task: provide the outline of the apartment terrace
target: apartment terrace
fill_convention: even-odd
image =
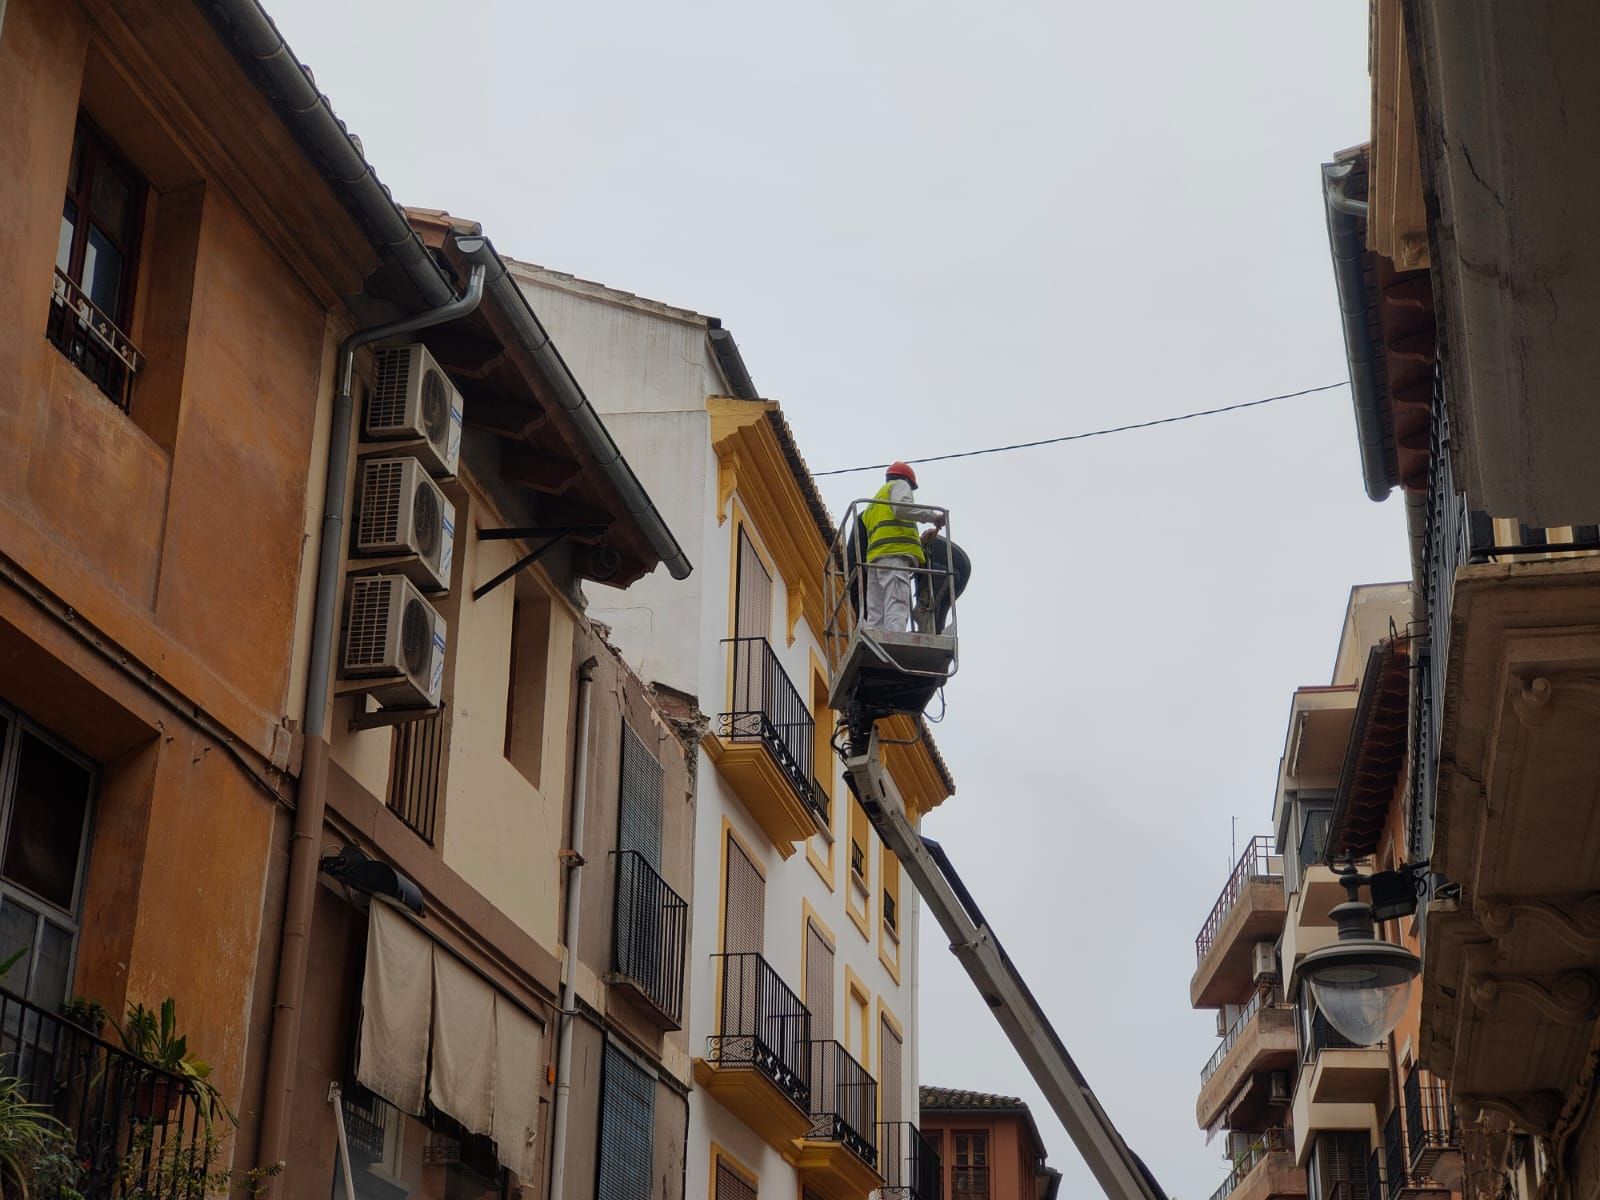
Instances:
[[[1260,1110],[1272,1102],[1270,1073],[1276,1071],[1293,1072],[1297,1049],[1295,1007],[1283,1002],[1278,988],[1259,989],[1233,1022],[1201,1072],[1201,1089],[1196,1108],[1197,1123],[1201,1129],[1211,1128],[1225,1110]],[[1253,1123],[1245,1116],[1246,1127]]]
[[[1191,1003],[1195,1008],[1216,1007],[1241,1000],[1251,991],[1254,978],[1252,951],[1257,941],[1275,939],[1283,926],[1286,906],[1283,884],[1282,858],[1274,850],[1272,837],[1263,835],[1251,839],[1223,887],[1196,940],[1197,967],[1191,981]]]
[[[1274,1129],[1269,1131],[1253,1143],[1246,1152],[1238,1157],[1229,1173],[1212,1195],[1210,1200],[1274,1200],[1278,1198],[1303,1197],[1307,1195],[1306,1172],[1296,1165],[1293,1153],[1288,1149],[1289,1139],[1283,1130]]]

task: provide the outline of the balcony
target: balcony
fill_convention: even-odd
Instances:
[[[688,904],[671,889],[643,856],[634,851],[612,852],[615,863],[615,887],[613,972],[608,981],[630,987],[660,1018],[664,1029],[681,1029],[685,958],[688,932]]]
[[[878,1126],[879,1166],[883,1176],[883,1183],[878,1192],[879,1200],[943,1200],[942,1166],[937,1150],[920,1132],[915,1124],[908,1122],[885,1122]]]
[[[818,789],[813,775],[814,720],[766,639],[749,637],[728,639],[731,685],[731,709],[720,715],[717,732],[708,734],[703,741],[709,757],[784,858],[792,855],[797,845],[828,825],[827,801]]]
[[[810,1012],[759,953],[713,955],[720,972],[718,1032],[708,1038],[707,1056],[694,1062],[694,1080],[728,1110],[786,1156],[792,1154],[794,1142],[811,1131]]]
[[[1302,1046],[1303,1075],[1309,1075],[1309,1099],[1314,1104],[1348,1104],[1371,1105],[1383,1101],[1389,1090],[1389,1057],[1385,1043],[1365,1047],[1356,1045],[1336,1030],[1318,1011],[1312,1017],[1309,1036]]]
[[[1191,982],[1191,1005],[1196,1008],[1217,1007],[1244,999],[1254,986],[1252,951],[1256,941],[1275,940],[1282,928],[1286,910],[1281,857],[1274,853],[1271,837],[1259,836],[1252,839],[1237,863],[1196,940],[1197,966]]]
[[[1368,1166],[1368,1200],[1419,1200],[1431,1194],[1433,1200],[1446,1200],[1452,1189],[1432,1180],[1423,1173],[1408,1169],[1406,1137],[1400,1118],[1400,1109],[1390,1113],[1384,1124],[1383,1146],[1374,1148]]]
[[[82,1171],[75,1185],[84,1200],[119,1200],[131,1196],[171,1195],[192,1168],[204,1168],[210,1102],[187,1078],[158,1069],[48,1011],[7,993],[0,992],[0,1074],[18,1079],[23,1097],[62,1122],[70,1156]]]
[[[125,412],[129,410],[132,382],[143,361],[143,356],[109,316],[96,307],[78,285],[58,268],[54,277],[46,330],[46,338],[113,403]]]
[[[1274,1101],[1269,1073],[1276,1070],[1292,1073],[1296,1058],[1296,1014],[1293,1006],[1284,1004],[1277,989],[1259,990],[1236,1018],[1201,1072],[1201,1088],[1196,1111],[1199,1128],[1212,1128],[1226,1107],[1238,1113],[1239,1122],[1248,1127],[1258,1124],[1259,1113],[1275,1102],[1287,1105],[1287,1089]]]
[[[1273,1129],[1254,1142],[1247,1151],[1236,1159],[1232,1169],[1218,1188],[1212,1193],[1211,1200],[1273,1200],[1280,1197],[1305,1197],[1307,1192],[1305,1171],[1296,1165],[1283,1130]]]
[[[1421,1055],[1458,1089],[1498,1109],[1525,1132],[1549,1134],[1588,1057],[1600,992],[1590,972],[1600,941],[1593,896],[1600,888],[1600,759],[1592,752],[1600,670],[1600,556],[1583,550],[1594,543],[1592,527],[1561,534],[1503,526],[1500,534],[1452,485],[1448,413],[1435,395],[1433,482],[1426,522],[1424,577],[1431,626],[1425,687],[1430,705],[1422,740],[1424,785],[1416,799],[1423,851],[1435,870],[1459,886],[1459,897],[1433,900],[1424,913]]]
[[[794,1159],[803,1189],[825,1200],[862,1200],[884,1181],[877,1168],[878,1153],[876,1120],[878,1085],[868,1072],[837,1041],[813,1041],[810,1046],[812,1128],[795,1145]]]
[[[1461,1171],[1460,1148],[1460,1130],[1448,1087],[1440,1083],[1422,1084],[1414,1068],[1404,1084],[1406,1124],[1411,1172],[1419,1177],[1437,1180],[1443,1187],[1458,1187]]]

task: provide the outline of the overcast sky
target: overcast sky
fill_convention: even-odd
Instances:
[[[1337,381],[1346,376],[1318,184],[1318,163],[1368,130],[1365,2],[912,3],[414,3],[404,0],[267,0],[267,5],[399,200],[481,220],[501,252],[723,318],[764,394],[781,401],[814,470],[913,457],[1149,419]],[[938,737],[960,791],[930,820],[1114,1119],[1172,1196],[1205,1200],[1226,1174],[1219,1142],[1207,1149],[1193,1117],[1200,1069],[1215,1045],[1212,1015],[1188,1009],[1194,938],[1229,870],[1231,817],[1241,839],[1266,831],[1292,687],[1327,682],[1349,586],[1407,576],[1402,507],[1365,500],[1347,391],[1341,390],[1232,415],[1056,447],[924,467],[920,498],[949,506],[976,573],[961,610],[961,666]],[[1021,1094],[1033,1104],[1069,1198],[1093,1194],[1095,1185],[926,918],[920,1003],[923,1082]],[[877,477],[823,480],[836,511]]]

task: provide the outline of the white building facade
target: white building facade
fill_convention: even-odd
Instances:
[[[623,590],[594,587],[588,607],[644,681],[706,718],[697,765],[687,1027],[695,1086],[690,1096],[685,1197],[739,1200],[754,1196],[832,1200],[926,1196],[927,1152],[917,1135],[916,954],[919,902],[849,793],[831,745],[835,718],[827,706],[823,576],[832,523],[776,403],[758,399],[732,340],[714,319],[521,263],[515,275],[696,569],[686,582],[655,574]],[[930,739],[888,750],[890,780],[911,813],[922,815],[953,793],[953,784]]]

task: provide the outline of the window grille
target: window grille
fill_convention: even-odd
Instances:
[[[607,1043],[603,1061],[597,1194],[610,1200],[651,1200],[654,1131],[653,1118],[655,1079],[617,1046]]]

